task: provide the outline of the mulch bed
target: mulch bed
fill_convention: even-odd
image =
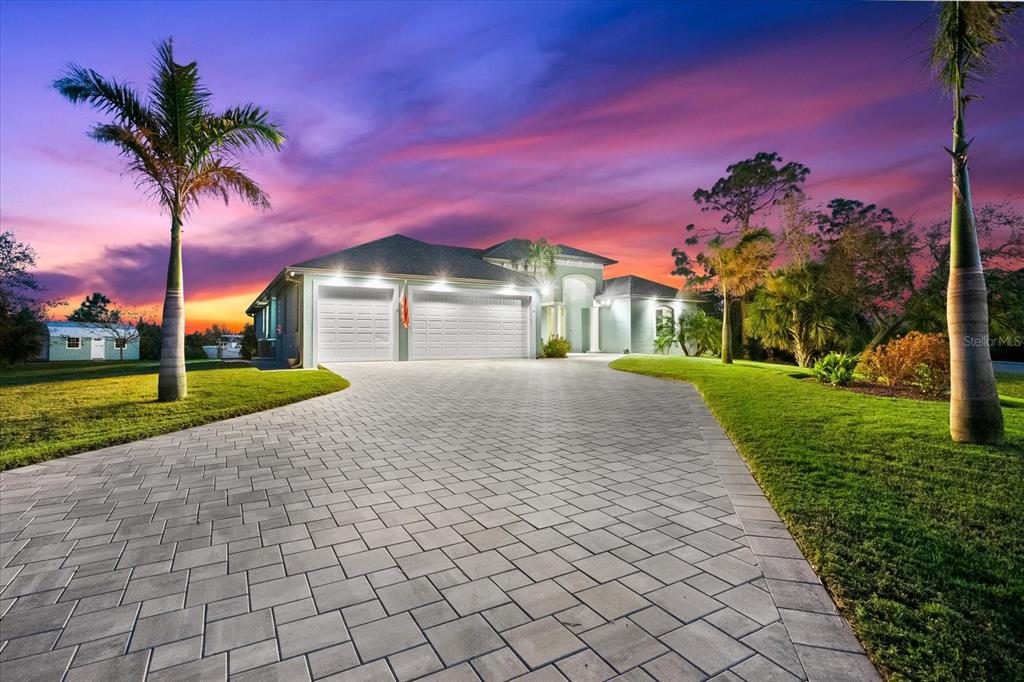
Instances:
[[[948,402],[949,398],[948,395],[937,396],[927,395],[922,393],[913,387],[899,386],[887,386],[865,382],[858,381],[849,386],[841,387],[847,390],[865,394],[883,397],[912,399],[917,400],[927,400],[944,402]]]

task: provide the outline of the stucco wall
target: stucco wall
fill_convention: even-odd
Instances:
[[[631,323],[629,299],[623,298],[613,299],[610,305],[601,308],[599,321],[600,333],[599,340],[601,352],[619,353],[627,349],[631,351],[630,344],[630,327]]]

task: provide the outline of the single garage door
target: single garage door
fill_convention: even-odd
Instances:
[[[529,336],[529,321],[530,299],[526,297],[511,297],[482,294],[422,292],[414,292],[410,299],[410,360],[528,357],[530,351]]]
[[[318,289],[317,310],[317,328],[318,362],[366,361],[393,360],[392,306],[394,290],[362,288],[322,286]]]

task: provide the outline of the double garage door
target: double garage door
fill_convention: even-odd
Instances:
[[[414,292],[410,300],[410,329],[409,360],[488,358],[519,358],[529,356],[529,299],[524,297],[510,297],[481,294],[422,292]]]
[[[410,294],[409,360],[529,357],[530,301],[529,297],[510,297],[471,293],[448,293],[412,290]],[[395,350],[398,313],[394,290],[388,289],[321,286],[316,306],[318,362],[371,361],[397,359]]]

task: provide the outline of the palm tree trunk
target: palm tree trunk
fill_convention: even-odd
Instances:
[[[967,162],[968,143],[965,138],[963,82],[958,78],[955,100],[954,134],[952,156],[953,185],[951,217],[950,267],[947,291],[947,312],[951,375],[950,398],[950,433],[954,442],[977,443],[1001,443],[1004,438],[1003,421],[989,349],[987,295],[975,226]]]
[[[183,399],[187,394],[184,351],[184,331],[185,327],[181,241],[181,220],[178,212],[172,212],[171,243],[167,276],[167,283],[163,308],[161,335],[161,347],[158,386],[158,400],[162,402]]]
[[[750,346],[750,338],[746,319],[748,306],[747,295],[745,294],[739,298],[739,321],[741,345],[741,354],[744,359],[751,359]]]
[[[732,353],[732,336],[730,306],[728,291],[723,287],[723,306],[721,362],[727,364],[732,364],[733,360]]]

